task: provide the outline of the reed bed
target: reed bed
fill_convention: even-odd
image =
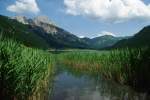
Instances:
[[[101,75],[106,78],[109,79],[113,80],[122,84],[126,84],[130,85],[135,88],[145,89],[149,91],[147,88],[149,88],[150,90],[150,72],[150,48],[146,47],[142,48],[136,48],[128,49],[130,48],[114,50],[109,51],[97,52],[80,52],[80,51],[64,53],[60,54],[59,58],[60,62],[64,64],[68,67],[70,68],[70,67],[75,71],[81,71],[85,73],[95,74],[97,75]]]
[[[45,91],[45,88],[48,88],[50,80],[53,80],[53,75],[54,71],[53,66],[55,62],[54,58],[53,60],[53,55],[47,52],[40,50],[36,49],[28,48],[14,41],[10,40],[0,40],[0,95],[1,97],[7,99],[22,100],[33,99],[32,96],[33,94],[35,99],[36,96],[37,93],[39,96],[39,91]],[[40,100],[38,99],[36,99],[36,100]]]

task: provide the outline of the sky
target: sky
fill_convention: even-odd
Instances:
[[[150,25],[150,0],[0,0],[0,13],[1,15],[10,16],[22,15],[31,18],[38,16],[48,16],[50,20],[51,20],[56,23],[55,24],[64,29],[80,37],[87,37],[91,38],[104,35],[125,36],[130,36],[136,33],[141,30],[144,26]]]

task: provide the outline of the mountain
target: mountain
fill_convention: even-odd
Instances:
[[[92,41],[93,47],[96,48],[103,49],[101,48],[109,47],[113,45],[118,42],[118,41],[123,39],[127,37],[116,37],[109,35],[104,35],[104,36],[93,38]]]
[[[29,26],[27,25],[23,25],[25,24],[20,23],[17,21],[8,17],[2,16],[0,14],[0,37],[2,37],[2,39],[7,38],[15,39],[16,41],[20,42],[25,45],[31,47],[40,48],[44,49],[49,48],[49,44],[41,37],[39,36],[35,33],[31,31],[29,31]]]
[[[101,36],[90,39],[88,38],[82,38],[82,40],[86,43],[92,48],[96,49],[100,49],[112,46],[113,45],[122,39],[127,38],[125,37],[117,37],[110,35],[103,35],[105,36]]]
[[[56,26],[53,22],[49,21],[49,19],[43,16],[37,17],[33,19],[27,19],[27,18],[22,16],[18,16],[13,18],[6,17],[4,16],[0,16],[0,32],[3,36],[4,37],[10,38],[14,38],[14,39],[23,43],[24,45],[33,47],[45,49],[52,48],[85,48],[88,46],[82,42],[81,39],[76,36],[72,34],[67,31],[63,30],[63,29]]]
[[[146,46],[150,46],[150,26],[146,26],[148,27],[145,27],[140,31],[132,37],[129,37],[131,38],[121,40],[114,45],[113,44],[112,48],[116,48],[131,47],[139,47]]]
[[[60,48],[65,48],[63,47],[72,48],[85,48],[96,49],[100,49],[104,47],[111,46],[117,42],[118,41],[124,38],[120,37],[116,37],[109,35],[102,36],[91,39],[87,38],[88,39],[83,38],[79,38],[76,36],[63,29],[58,27],[55,23],[50,20],[49,19],[48,17],[44,16],[39,16],[33,19],[28,19],[25,17],[21,16],[17,16],[13,19],[15,19],[20,22],[24,24],[26,24],[30,25],[30,29],[31,31],[36,33],[40,36],[44,38],[48,43],[51,43],[51,47]]]
[[[12,38],[22,43],[27,46],[32,47],[44,49],[49,49],[53,48],[60,49],[70,48],[89,49],[99,49],[110,46],[114,45],[116,42],[124,38],[120,37],[116,37],[109,35],[102,36],[90,39],[91,38],[80,38],[61,28],[56,25],[53,21],[49,20],[49,18],[45,16],[39,16],[32,19],[27,18],[23,16],[16,16],[12,18],[7,17],[3,16],[0,16],[0,34],[7,38]]]
[[[14,16],[16,17],[12,17],[12,19],[15,19],[20,22],[24,24],[30,24],[27,22],[29,22],[27,18],[24,16]]]

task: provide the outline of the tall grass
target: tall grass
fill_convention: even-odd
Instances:
[[[94,74],[98,75],[102,75],[104,77],[108,79],[114,80],[122,84],[128,84],[136,88],[138,87],[139,88],[149,90],[146,88],[150,88],[150,72],[150,49],[148,48],[142,48],[138,49],[138,48],[133,49],[125,48],[127,49],[115,50],[103,52],[72,52],[61,54],[59,57],[60,62],[63,63],[69,67],[70,67],[75,71],[80,71],[86,73]]]
[[[28,48],[18,43],[11,40],[1,40],[0,43],[0,95],[2,98],[9,99],[14,99],[23,100],[28,98],[29,96],[31,100],[32,95],[35,95],[40,92],[39,91],[43,90],[43,92],[45,88],[48,88],[49,81],[50,79],[52,80],[53,73],[54,73],[53,65],[55,62],[55,61],[52,54],[45,52],[41,50],[36,49]]]

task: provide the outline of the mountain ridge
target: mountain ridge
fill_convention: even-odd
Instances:
[[[27,17],[22,16],[18,16],[11,18],[4,16],[1,15],[0,17],[0,21],[3,23],[0,24],[0,28],[3,30],[5,30],[6,35],[10,35],[7,37],[11,38],[12,36],[11,32],[14,32],[13,37],[17,38],[15,39],[21,41],[24,45],[39,48],[49,49],[53,48],[58,49],[72,48],[87,49],[100,49],[104,47],[111,46],[115,43],[120,40],[120,36],[119,38],[111,36],[106,36],[97,37],[92,39],[86,38],[88,39],[82,38],[80,38],[73,34],[55,25],[52,21],[47,18],[49,17],[37,17],[32,19],[28,19]],[[106,38],[102,39],[100,38],[104,37]],[[111,41],[110,37],[113,39]]]
[[[143,28],[143,29],[138,32],[133,36],[127,39],[123,39],[119,41],[114,45],[113,44],[112,48],[116,48],[131,47],[139,47],[146,46],[150,46],[150,41],[149,43],[150,39],[150,25],[147,26]]]

